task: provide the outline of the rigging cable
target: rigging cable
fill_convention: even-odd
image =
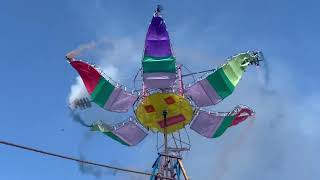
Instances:
[[[197,82],[196,81],[196,79],[194,75],[196,74],[192,72],[186,65],[182,64],[182,68],[183,66],[189,73],[190,74],[182,75],[182,77],[190,76],[191,75],[193,79],[193,83]]]
[[[159,178],[164,179],[174,180],[173,178],[160,176],[161,175],[154,175],[150,173],[133,170],[122,168],[112,166],[95,162],[78,159],[71,157],[66,156],[45,151],[33,148],[20,145],[0,140],[0,144],[1,144],[26,150],[50,156],[52,156],[67,160],[73,161],[81,163],[88,164],[105,168],[121,171],[129,173],[133,173],[138,174],[149,176],[155,176]]]
[[[136,80],[139,74],[142,70],[142,68],[140,68],[137,72],[134,77],[133,83],[134,87],[134,91],[137,92],[139,91],[136,89]]]

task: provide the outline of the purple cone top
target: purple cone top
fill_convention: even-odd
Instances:
[[[164,21],[162,17],[154,15],[148,29],[145,42],[145,47],[144,56],[142,62],[144,83],[147,88],[159,88],[170,87],[173,83],[175,81],[176,67],[175,59],[172,54],[169,35]]]
[[[145,50],[144,54],[145,56],[162,58],[163,57],[167,57],[172,56],[172,52],[171,51],[169,35],[166,29],[166,26],[163,19],[159,16],[154,16],[156,17],[153,17],[146,36],[145,45]]]

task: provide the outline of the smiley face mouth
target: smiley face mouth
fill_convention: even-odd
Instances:
[[[178,114],[180,115],[172,116],[166,119],[166,127],[168,127],[181,122],[185,121],[185,116],[182,114]],[[159,124],[162,129],[163,127],[164,129],[165,125],[164,119],[160,121],[158,121],[158,125]]]

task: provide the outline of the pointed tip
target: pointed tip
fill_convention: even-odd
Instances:
[[[155,16],[157,17],[161,16],[161,11],[163,10],[163,6],[159,4],[156,6],[156,9],[154,15]]]
[[[70,63],[72,60],[72,58],[68,56],[65,56],[66,60]]]

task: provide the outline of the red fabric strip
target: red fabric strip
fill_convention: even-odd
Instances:
[[[99,72],[93,67],[89,64],[88,63],[76,60],[72,61],[69,63],[77,70],[83,81],[90,95],[94,90],[100,79],[101,76]]]
[[[252,115],[253,111],[251,109],[245,108],[243,109],[242,109],[237,113],[235,118],[232,122],[231,126],[233,126],[239,124],[239,123],[244,121],[249,117]],[[246,113],[244,116],[243,113]]]
[[[176,124],[185,120],[185,119],[184,115],[180,114],[179,115],[170,117],[165,120],[167,121],[166,124],[167,126],[166,127]],[[162,129],[163,127],[164,129],[165,125],[164,120],[160,121],[158,123]]]

